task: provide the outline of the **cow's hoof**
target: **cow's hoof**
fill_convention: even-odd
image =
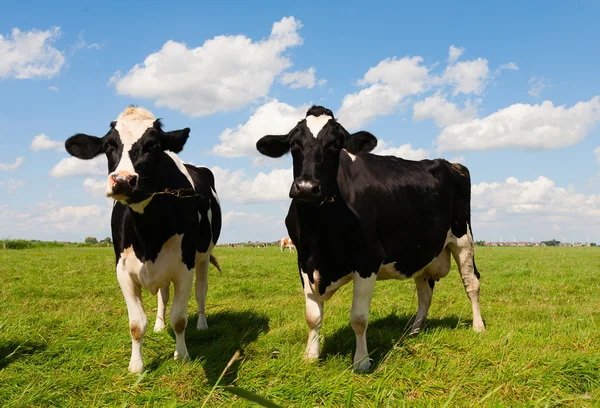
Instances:
[[[188,355],[187,351],[184,353],[179,353],[176,351],[175,350],[174,356],[174,360],[179,361],[185,362],[189,362],[190,360],[189,353]]]
[[[208,329],[208,326],[205,315],[200,315],[199,313],[196,329],[199,330],[203,330]]]
[[[318,360],[319,356],[319,353],[309,352],[305,352],[304,355],[304,360],[308,362],[312,362]]]
[[[369,371],[371,367],[371,359],[367,357],[367,358],[364,359],[353,364],[353,370],[356,372],[360,373],[364,373]]]
[[[143,372],[144,368],[143,361],[141,360],[131,360],[128,368],[129,372],[136,374],[140,374]]]
[[[419,334],[421,330],[421,327],[413,327],[410,332],[409,334],[410,336],[414,336]]]
[[[165,325],[164,321],[160,320],[157,319],[157,320],[154,327],[154,332],[159,332],[165,329]]]
[[[485,327],[482,323],[482,325],[475,325],[473,326],[473,330],[478,333],[482,333],[486,331]]]

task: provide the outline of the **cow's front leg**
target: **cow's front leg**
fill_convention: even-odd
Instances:
[[[356,272],[353,276],[354,282],[353,299],[351,311],[351,324],[356,336],[356,350],[353,362],[353,369],[358,372],[365,372],[369,370],[371,363],[368,354],[366,335],[368,324],[371,300],[373,295],[377,275],[374,272],[369,278],[363,278]]]
[[[169,294],[170,289],[170,285],[168,284],[159,290],[158,295],[158,302],[157,315],[154,328],[154,332],[158,332],[163,330],[165,326],[165,320],[166,310],[169,299],[170,293]]]
[[[173,302],[170,313],[170,322],[176,338],[176,349],[174,353],[174,359],[188,361],[189,357],[185,340],[185,329],[187,325],[188,309],[187,311],[188,300],[190,296],[193,280],[194,270],[183,266],[180,270],[174,282],[174,291]]]
[[[117,267],[117,278],[127,305],[129,320],[129,325],[132,342],[132,349],[129,367],[129,371],[133,373],[142,373],[144,368],[142,353],[142,345],[147,326],[147,318],[143,309],[141,293],[141,286],[138,282],[134,281],[127,271],[124,270],[121,263]]]
[[[208,288],[208,273],[210,254],[203,260],[196,260],[196,272],[195,295],[198,307],[198,313],[197,328],[198,330],[207,329],[208,327],[206,319],[206,300]]]
[[[318,359],[320,352],[320,331],[323,319],[324,307],[323,301],[319,300],[316,294],[314,293],[309,281],[308,276],[303,272],[301,272],[303,282],[306,306],[306,321],[309,329],[307,345],[305,350],[304,357],[307,360],[314,360]]]

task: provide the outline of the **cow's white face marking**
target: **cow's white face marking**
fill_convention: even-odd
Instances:
[[[115,130],[118,131],[120,140],[123,145],[122,155],[115,171],[110,174],[108,178],[106,190],[106,195],[111,197],[112,193],[111,176],[116,175],[120,175],[124,176],[131,175],[137,175],[130,157],[130,151],[133,145],[143,136],[147,129],[153,127],[155,120],[156,120],[153,114],[145,109],[138,107],[129,107],[119,115],[116,121]]]
[[[321,115],[317,117],[312,115],[306,117],[306,124],[313,137],[316,138],[322,129],[332,117],[327,115]]]

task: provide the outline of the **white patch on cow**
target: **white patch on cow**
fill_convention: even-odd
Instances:
[[[352,280],[352,276],[353,275],[349,274],[343,277],[336,281],[332,282],[325,288],[325,292],[321,295],[319,291],[319,283],[321,278],[318,270],[313,270],[313,278],[314,284],[311,284],[314,292],[320,300],[325,301],[329,300],[333,295],[339,288]]]
[[[178,157],[176,153],[169,151],[165,151],[166,154],[173,160],[177,167],[180,171],[188,180],[190,184],[193,189],[195,188],[195,185],[186,167],[185,166],[183,161]]]
[[[220,207],[220,202],[218,196],[215,191],[212,187],[210,187],[211,191],[211,192],[213,196],[216,200]]]
[[[301,270],[301,276],[303,280],[306,306],[306,321],[309,328],[309,333],[304,358],[308,360],[314,360],[318,358],[320,353],[320,331],[323,318],[323,302],[318,297],[311,284],[307,274]]]
[[[323,115],[317,116],[310,115],[306,117],[306,124],[313,137],[316,138],[322,129],[332,117],[327,115]]]
[[[357,156],[349,152],[345,149],[342,150],[349,156],[353,163],[356,160]]]
[[[363,278],[356,271],[353,274],[354,285],[353,292],[353,298],[351,310],[351,325],[355,333],[356,339],[356,349],[353,362],[353,367],[355,371],[361,372],[365,372],[369,370],[371,364],[368,352],[366,337],[366,333],[368,325],[371,302],[376,281],[376,274],[372,274],[367,278]]]
[[[152,113],[143,108],[137,107],[129,107],[117,117],[115,128],[119,133],[120,140],[123,145],[123,149],[120,161],[112,174],[117,175],[137,175],[129,154],[132,146],[143,136],[147,129],[153,127],[154,123],[156,119]]]
[[[150,197],[145,200],[141,202],[137,203],[128,204],[131,209],[136,212],[143,215],[145,207],[150,203],[150,202],[154,196],[154,194],[153,193]]]

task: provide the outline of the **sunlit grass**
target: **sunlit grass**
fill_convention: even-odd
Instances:
[[[0,251],[0,406],[183,406],[201,406],[236,350],[243,350],[243,358],[232,365],[208,400],[207,406],[248,406],[248,402],[219,387],[230,385],[251,391],[282,406],[346,406],[349,400],[356,407],[437,406],[594,406],[600,404],[600,248],[476,248],[477,265],[482,275],[481,306],[487,332],[479,335],[471,331],[471,309],[455,267],[448,277],[437,283],[427,325],[421,334],[412,338],[405,335],[416,310],[416,295],[412,282],[383,281],[377,283],[367,337],[374,362],[374,372],[362,375],[350,372],[355,339],[349,324],[351,285],[344,287],[326,304],[321,361],[307,365],[302,359],[307,332],[304,316],[304,300],[294,255],[271,248],[218,248],[216,252],[224,272],[210,268],[207,318],[209,330],[195,331],[196,305],[190,297],[190,323],[185,335],[193,362],[185,364],[171,360],[175,345],[173,332],[147,333],[143,347],[147,373],[140,378],[127,372],[130,348],[126,308],[115,275],[111,248],[67,248]],[[144,291],[144,303],[152,328],[156,312],[156,298]]]

